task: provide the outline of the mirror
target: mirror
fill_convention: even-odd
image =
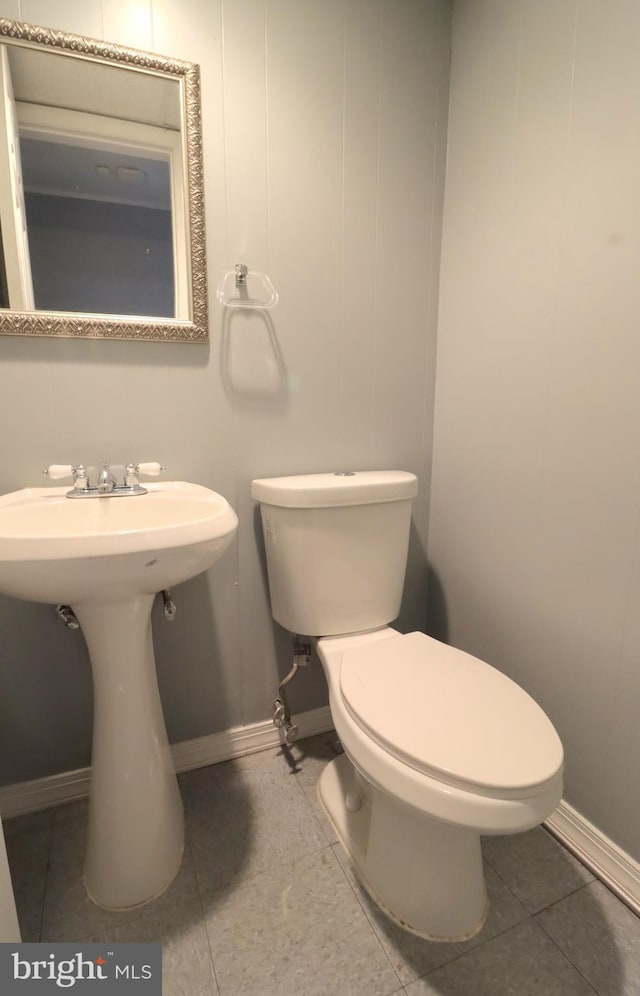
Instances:
[[[208,338],[206,269],[199,67],[195,64],[0,18],[0,334],[205,342]]]

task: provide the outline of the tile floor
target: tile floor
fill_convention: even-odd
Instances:
[[[640,992],[640,921],[543,829],[512,837],[484,839],[484,850],[492,910],[483,931],[468,943],[440,944],[423,941],[397,928],[375,907],[360,888],[315,799],[315,781],[323,765],[334,755],[331,734],[299,742],[286,757],[277,749],[180,775],[187,820],[187,846],[181,872],[167,893],[153,904],[125,914],[110,914],[89,903],[83,890],[82,871],[86,808],[84,802],[5,822],[5,835],[24,940],[163,941],[165,996],[497,996],[638,996]]]

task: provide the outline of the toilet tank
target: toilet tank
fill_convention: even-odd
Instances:
[[[251,495],[260,503],[269,579],[272,615],[284,627],[294,633],[323,636],[351,633],[383,626],[397,617],[400,607],[407,559],[412,500],[417,493],[417,477],[405,471],[367,471],[345,474],[328,473],[253,480]]]

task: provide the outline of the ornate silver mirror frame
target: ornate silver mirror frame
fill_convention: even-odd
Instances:
[[[195,64],[102,41],[0,18],[0,43],[44,49],[78,59],[84,59],[176,80],[181,84],[182,104],[182,153],[186,184],[184,216],[187,222],[185,240],[190,291],[189,319],[99,315],[65,312],[0,310],[0,335],[18,335],[200,342],[208,341],[208,323],[201,116],[199,67]]]

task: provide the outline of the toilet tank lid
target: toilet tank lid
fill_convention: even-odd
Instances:
[[[381,470],[371,471],[324,473],[253,480],[251,487],[252,497],[262,503],[282,507],[298,508],[335,507],[380,503],[413,498],[418,494],[418,479],[413,473],[402,471]]]

